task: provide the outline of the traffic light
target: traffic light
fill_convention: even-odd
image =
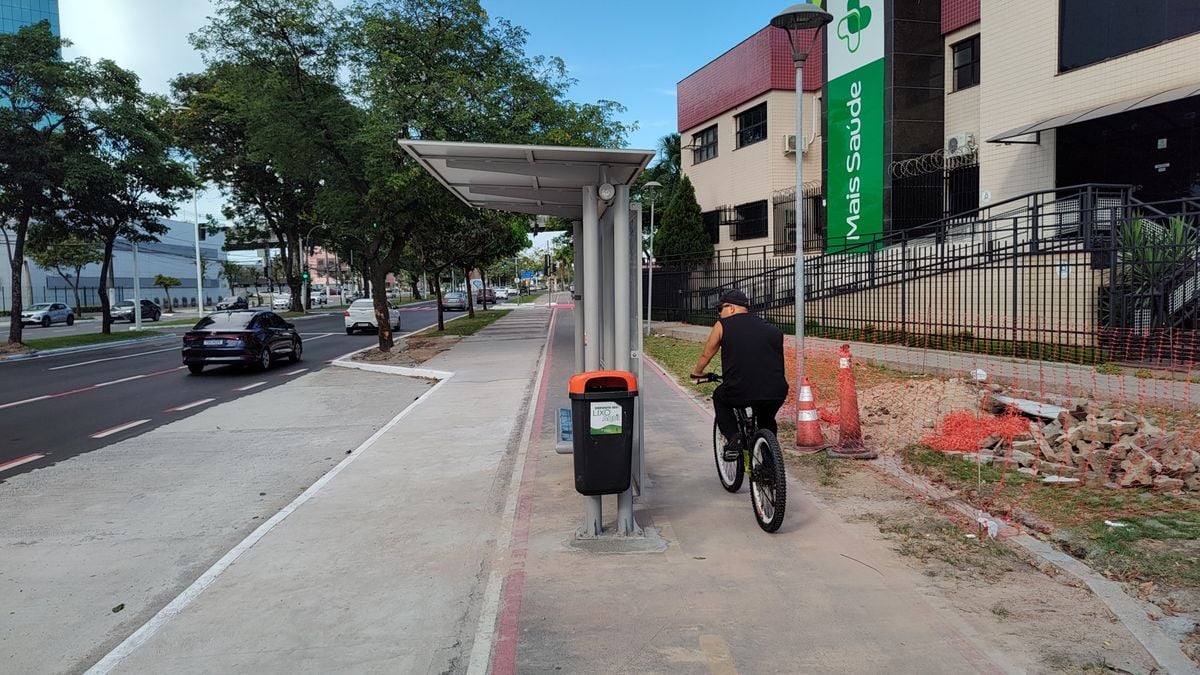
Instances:
[[[544,265],[543,276],[550,276],[551,260],[549,254],[544,254]]]
[[[304,270],[302,273],[302,279],[303,281],[307,281],[310,279],[310,275],[308,270]]]

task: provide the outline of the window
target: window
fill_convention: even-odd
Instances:
[[[718,153],[718,141],[717,126],[715,125],[698,132],[692,136],[693,154],[693,165],[716,157]]]
[[[952,46],[952,55],[954,91],[962,90],[980,84],[980,38],[978,34]]]
[[[734,207],[734,218],[731,239],[740,240],[766,237],[768,233],[768,218],[767,214],[768,206],[767,199],[743,204]]]
[[[1193,0],[1157,0],[1153,2],[1130,3],[1126,0],[1060,0],[1059,13],[1059,70],[1066,71],[1089,65],[1195,33],[1200,32],[1200,4]]]
[[[764,102],[736,116],[737,130],[737,138],[736,147],[738,148],[767,139],[767,104]]]
[[[720,235],[721,213],[718,209],[713,211],[703,212],[701,215],[703,225],[712,243],[716,244],[720,243]]]

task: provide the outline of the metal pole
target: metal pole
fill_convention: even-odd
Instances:
[[[572,292],[574,328],[574,341],[575,357],[574,364],[576,373],[584,372],[585,368],[584,353],[584,304],[581,285],[584,274],[583,256],[581,254],[583,247],[583,234],[582,221],[573,221],[573,260],[576,288]]]
[[[614,243],[614,212],[610,209],[600,226],[600,239],[601,271],[600,275],[601,293],[601,317],[600,328],[601,364],[604,369],[616,369],[615,328],[614,324],[615,308],[614,278],[616,272],[613,255]]]
[[[646,313],[647,318],[645,331],[646,335],[650,335],[652,328],[652,298],[653,284],[654,254],[655,216],[656,193],[651,191],[651,208],[650,231],[647,284]]]
[[[202,318],[204,315],[204,293],[203,272],[201,259],[200,242],[200,225],[198,215],[197,195],[194,192],[193,197],[195,228],[195,262],[197,278],[197,308],[198,316]]]
[[[138,245],[135,241],[131,243],[132,252],[133,275],[134,295],[134,308],[135,326],[136,330],[142,330],[142,321],[140,285],[140,276],[138,258]]]
[[[631,371],[631,325],[637,325],[630,297],[631,275],[640,269],[640,264],[634,264],[635,259],[631,257],[629,185],[617,185],[614,206],[614,216],[612,232],[612,246],[613,328],[614,366],[617,370]],[[619,535],[627,536],[641,534],[633,514],[633,485],[618,495],[617,531]],[[636,418],[628,424],[636,425]]]
[[[799,399],[802,383],[805,376],[805,343],[804,256],[803,196],[802,192],[803,180],[804,129],[803,124],[803,68],[807,55],[794,50],[793,55],[795,70],[796,104],[796,132],[797,136],[796,163],[796,185],[795,198],[796,244],[794,265],[795,273],[795,290],[794,294],[795,314],[796,360],[797,371],[794,395]],[[797,426],[800,422],[799,415],[800,406],[797,406]]]
[[[584,357],[586,371],[600,370],[600,297],[601,293],[600,240],[596,186],[584,186],[582,190],[583,241],[584,277],[582,288],[584,299]],[[586,512],[582,528],[577,535],[584,538],[593,538],[603,533],[601,496],[587,496],[586,501]]]

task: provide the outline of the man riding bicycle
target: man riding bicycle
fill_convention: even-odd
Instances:
[[[738,427],[734,411],[735,407],[751,406],[760,426],[777,434],[775,416],[787,397],[789,386],[785,375],[782,332],[761,318],[749,313],[749,300],[741,290],[729,289],[722,292],[715,307],[720,314],[706,341],[703,352],[691,375],[693,379],[705,379],[704,370],[720,349],[723,381],[712,394],[717,425],[725,439],[724,456],[725,461],[737,461],[744,439],[738,438]]]

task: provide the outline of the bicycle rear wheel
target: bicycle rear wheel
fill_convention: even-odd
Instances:
[[[786,509],[786,476],[781,448],[774,434],[767,430],[760,430],[754,435],[750,448],[750,489],[752,505],[758,525],[766,532],[775,532],[781,527]]]
[[[733,462],[728,462],[723,459],[724,447],[726,440],[714,420],[713,433],[713,445],[714,455],[718,476],[723,488],[729,492],[734,493],[739,492],[744,476],[744,467],[741,458]]]

